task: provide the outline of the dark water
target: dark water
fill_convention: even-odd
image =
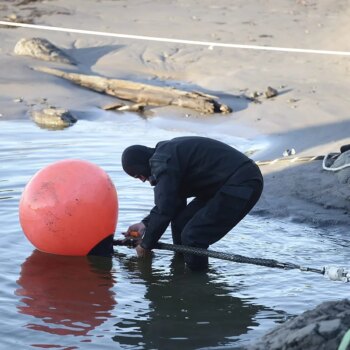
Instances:
[[[136,259],[133,249],[118,246],[113,259],[55,256],[37,251],[25,238],[18,221],[18,203],[24,186],[35,172],[54,161],[67,158],[77,158],[91,161],[105,169],[117,187],[120,209],[117,236],[131,224],[139,221],[152,208],[152,188],[127,176],[121,171],[120,158],[122,150],[130,144],[139,143],[151,146],[161,140],[190,133],[159,128],[156,119],[148,122],[132,115],[120,115],[105,113],[77,123],[74,127],[60,131],[47,131],[26,120],[0,121],[0,313],[0,349],[30,349],[34,348],[73,349],[204,349],[239,348],[258,338],[277,323],[327,300],[333,300],[349,296],[349,285],[341,282],[332,282],[316,274],[278,270],[211,259],[209,273],[197,274],[185,269],[183,263],[170,252],[158,251],[150,262]],[[271,258],[319,268],[326,265],[345,266],[350,259],[349,239],[342,230],[319,230],[278,220],[249,216],[212,249],[256,257]],[[239,147],[247,147],[245,141],[226,137],[225,141]],[[162,241],[169,241],[167,232]],[[204,135],[212,136],[209,130]]]

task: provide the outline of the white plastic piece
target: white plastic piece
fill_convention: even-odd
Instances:
[[[293,148],[289,149],[288,149],[283,152],[283,157],[292,156],[290,155],[295,155],[296,153],[295,149]]]
[[[334,267],[326,267],[325,270],[325,276],[327,276],[330,280],[337,281],[349,282],[350,280],[350,272],[345,271],[344,268]]]

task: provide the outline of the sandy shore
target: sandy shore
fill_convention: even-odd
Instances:
[[[204,124],[208,126],[208,137],[211,128],[227,137],[243,137],[260,145],[252,156],[255,160],[278,159],[286,149],[294,148],[297,156],[314,156],[338,151],[341,145],[350,143],[349,57],[344,56],[248,50],[136,40],[18,28],[1,28],[0,64],[2,68],[0,75],[0,107],[1,119],[26,118],[29,105],[37,103],[44,97],[52,104],[69,109],[83,111],[110,102],[114,99],[72,85],[55,77],[32,71],[28,68],[41,65],[103,76],[161,85],[167,85],[205,92],[217,96],[235,111],[227,116],[202,116],[177,108],[161,108],[154,110],[155,116],[165,116],[186,123],[190,120],[202,133]],[[0,1],[1,20],[8,20],[62,27],[128,34],[224,43],[325,50],[350,51],[350,43],[348,39],[350,10],[346,0],[325,0],[320,3],[307,0],[236,1],[222,0],[215,2],[207,0],[147,1],[107,1],[60,0],[54,1],[15,0],[10,2]],[[261,167],[265,178],[265,188],[262,198],[253,212],[269,216],[289,217],[294,220],[320,225],[349,225],[350,217],[349,184],[340,184],[335,174],[322,170],[321,160],[305,163],[279,162]],[[40,61],[27,57],[13,55],[13,48],[20,38],[45,37],[79,62],[77,67]],[[267,99],[261,96],[255,102],[243,97],[264,92],[269,85],[280,93],[275,98]],[[22,103],[14,102],[19,97],[24,98]]]

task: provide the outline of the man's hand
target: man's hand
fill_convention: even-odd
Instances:
[[[146,227],[141,221],[140,223],[134,224],[129,227],[126,233],[124,233],[124,236],[127,238],[141,238],[143,235],[145,231]]]
[[[136,248],[135,247],[138,257],[144,258],[149,256],[153,253],[149,250],[147,250],[142,247],[140,246],[142,245],[137,245]]]
[[[132,241],[137,245],[141,243],[142,237],[144,233],[146,227],[145,226],[141,221],[140,223],[134,224],[129,227],[127,231],[122,233],[125,237],[126,238],[122,241],[124,242],[127,242]]]

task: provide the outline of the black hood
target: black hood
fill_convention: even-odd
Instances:
[[[125,149],[122,155],[122,166],[125,172],[129,175],[133,177],[137,176],[142,175],[148,178],[151,176],[151,171],[150,167],[149,160],[155,152],[155,149],[140,145],[134,145]]]

